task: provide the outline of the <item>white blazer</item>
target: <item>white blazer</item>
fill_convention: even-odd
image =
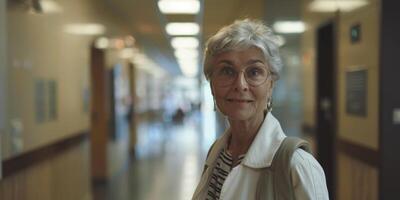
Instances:
[[[270,167],[275,154],[286,136],[285,136],[279,123],[275,117],[269,112],[262,123],[261,127],[242,162],[238,166],[234,167],[227,177],[222,187],[220,198],[222,200],[255,200],[256,191],[258,179],[263,168]],[[297,149],[293,155],[291,162],[291,176],[296,199],[303,200],[309,199],[316,200],[324,200],[329,199],[326,184],[325,176],[322,168],[312,155],[301,149]],[[219,153],[226,143],[229,137],[229,128],[214,145],[217,151],[212,151],[205,162],[208,167],[202,176],[193,196],[193,200],[205,200],[207,195],[208,187],[208,183]]]

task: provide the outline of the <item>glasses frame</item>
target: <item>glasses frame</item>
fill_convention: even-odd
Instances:
[[[269,79],[272,77],[273,73],[267,68],[266,67],[267,75],[267,76],[265,80],[257,84],[252,84],[252,83],[248,81],[245,71],[248,70],[246,69],[252,66],[248,66],[238,71],[239,70],[235,70],[236,76],[232,81],[227,83],[228,84],[216,84],[216,86],[221,87],[227,87],[232,85],[239,77],[242,72],[244,77],[244,78],[247,84],[251,85],[249,86],[257,87],[263,84]],[[210,78],[212,79],[210,79],[212,83],[215,83],[214,78],[215,80],[215,75],[214,75],[215,70],[212,71]]]

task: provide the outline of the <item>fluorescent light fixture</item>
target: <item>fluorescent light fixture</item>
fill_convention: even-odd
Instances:
[[[162,0],[158,1],[158,6],[161,12],[165,14],[195,14],[199,13],[200,9],[200,2],[197,0]]]
[[[343,12],[349,12],[364,6],[368,4],[367,0],[313,0],[309,6],[309,9],[314,12],[334,12],[338,10],[339,10]]]
[[[171,43],[172,47],[176,49],[189,48],[194,49],[198,47],[199,46],[199,42],[197,38],[193,37],[174,37],[173,39],[172,37]]]
[[[52,0],[42,0],[39,2],[43,13],[50,13],[48,14],[55,13],[61,13],[63,10],[61,6],[56,2]]]
[[[95,43],[95,47],[99,49],[107,49],[109,46],[109,39],[105,37],[101,37],[97,39],[96,39]]]
[[[71,34],[80,35],[100,35],[105,33],[105,28],[103,25],[99,24],[91,23],[87,23],[89,24],[69,24],[64,26],[64,32]]]
[[[284,33],[282,34],[289,33],[301,33],[305,31],[305,26],[303,22],[299,21],[279,21],[274,23],[273,27],[275,31],[275,32],[280,33]]]
[[[197,23],[185,22],[179,23],[176,22],[172,23],[168,23],[166,26],[166,32],[170,35],[196,35],[199,33],[200,29],[199,25]]]
[[[175,57],[179,59],[189,58],[192,59],[198,59],[199,54],[197,49],[188,49],[182,48],[180,49],[176,49],[174,53]]]
[[[178,60],[178,63],[183,74],[188,77],[195,77],[197,75],[198,71],[198,64],[196,60],[190,59],[184,59],[182,60]]]

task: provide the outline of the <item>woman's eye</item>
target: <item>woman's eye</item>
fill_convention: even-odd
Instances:
[[[258,67],[251,67],[247,70],[247,74],[250,76],[258,76],[263,75],[264,71],[264,70]]]
[[[233,75],[234,74],[234,70],[230,67],[223,67],[220,71],[220,73],[218,74],[223,75]]]

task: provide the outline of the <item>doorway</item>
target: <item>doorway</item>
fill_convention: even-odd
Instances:
[[[103,182],[107,181],[107,154],[108,128],[109,130],[108,121],[109,121],[108,116],[107,95],[107,77],[105,59],[105,52],[101,49],[97,49],[93,44],[91,47],[91,62],[90,66],[91,82],[91,111],[90,144],[91,167],[92,177],[94,182]]]
[[[320,26],[317,30],[317,38],[316,75],[316,100],[317,104],[316,119],[316,127],[317,159],[321,164],[325,172],[327,182],[327,186],[330,194],[330,199],[334,199],[335,189],[335,174],[336,152],[335,146],[336,136],[336,70],[335,25],[332,21]]]

